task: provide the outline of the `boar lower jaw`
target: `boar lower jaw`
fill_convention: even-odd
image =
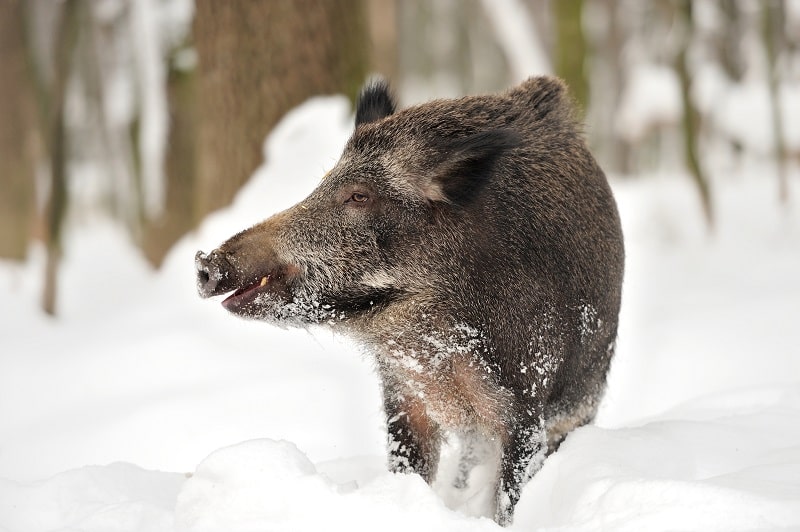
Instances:
[[[221,302],[223,307],[230,312],[241,315],[250,315],[254,314],[259,303],[258,299],[263,294],[277,301],[290,301],[291,299],[288,288],[283,282],[285,277],[279,273],[273,272],[260,278],[260,280],[238,289]]]
[[[228,310],[233,312],[253,301],[259,294],[266,291],[270,288],[268,284],[270,276],[265,276],[261,281],[237,290],[225,299],[222,301],[222,305]]]

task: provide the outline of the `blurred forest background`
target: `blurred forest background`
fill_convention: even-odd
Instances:
[[[211,212],[227,205],[263,159],[263,140],[282,115],[311,96],[342,93],[352,99],[370,73],[382,73],[391,80],[403,105],[438,97],[501,90],[531,75],[550,73],[565,78],[585,120],[588,141],[607,173],[623,178],[668,172],[693,178],[709,229],[714,227],[714,184],[747,168],[758,168],[766,187],[774,187],[776,208],[788,208],[800,162],[800,0],[286,0],[0,0],[0,258],[24,261],[32,242],[41,242],[47,250],[42,305],[48,314],[56,312],[58,268],[66,232],[100,212],[120,220],[153,266],[158,267],[173,244]]]

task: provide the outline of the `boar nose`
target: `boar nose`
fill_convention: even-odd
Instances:
[[[200,296],[205,298],[224,292],[225,279],[229,276],[230,269],[230,265],[226,258],[216,251],[207,255],[201,251],[198,251],[195,257],[195,266],[197,274],[197,288]]]

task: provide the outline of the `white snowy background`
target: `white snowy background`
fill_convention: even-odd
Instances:
[[[201,300],[195,293],[193,259],[196,249],[208,250],[236,232],[303,198],[334,163],[351,129],[352,113],[344,97],[313,99],[287,116],[266,142],[266,161],[230,208],[213,215],[174,248],[161,271],[153,272],[120,227],[100,214],[88,213],[70,226],[62,273],[59,318],[46,318],[37,307],[44,252],[35,247],[27,264],[0,263],[0,530],[10,532],[69,531],[141,531],[498,530],[494,522],[449,509],[418,476],[389,474],[384,467],[384,430],[378,384],[369,357],[329,332],[286,330],[242,320],[226,313],[216,300]],[[512,530],[800,530],[800,217],[795,206],[778,207],[772,173],[767,166],[738,173],[732,170],[716,183],[717,228],[708,235],[692,183],[683,176],[650,176],[636,180],[611,179],[622,214],[628,257],[618,353],[597,423],[574,431],[524,490]],[[800,188],[796,174],[792,179],[795,205]]]

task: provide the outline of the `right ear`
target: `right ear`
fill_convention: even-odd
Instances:
[[[395,103],[386,80],[380,77],[376,77],[368,82],[361,90],[357,100],[355,122],[356,127],[362,124],[373,122],[387,117],[395,112]]]
[[[432,172],[430,184],[426,189],[429,199],[437,200],[442,199],[455,204],[464,205],[470,201],[493,175],[495,163],[508,151],[518,147],[522,142],[520,135],[509,127],[478,132],[460,139],[439,141],[438,148],[445,155]]]

